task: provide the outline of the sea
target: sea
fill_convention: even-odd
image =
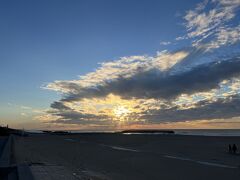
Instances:
[[[170,134],[162,132],[148,133],[138,133],[140,132],[134,133],[136,132],[130,133],[125,133],[123,134],[130,135],[138,135],[136,134],[142,135],[140,134],[151,135],[167,134],[170,135],[183,135],[200,136],[240,136],[240,129],[169,129],[175,132],[173,133],[175,134]]]
[[[169,130],[173,130],[174,132],[174,134],[168,134],[170,135],[187,135],[204,136],[240,136],[240,129],[167,129]],[[115,133],[115,131],[97,131],[99,132],[93,131],[78,131],[76,130],[72,131],[70,130],[66,132],[73,133]],[[130,135],[134,134],[135,135],[139,134],[152,135],[166,134],[168,133],[160,133],[156,132],[158,133],[124,133],[122,134]],[[42,131],[33,130],[29,130],[26,132],[37,133],[42,133]]]
[[[184,135],[193,135],[210,136],[240,136],[240,129],[176,129],[174,130],[175,134]]]

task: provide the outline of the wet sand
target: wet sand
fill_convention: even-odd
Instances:
[[[15,158],[18,163],[28,163],[31,167],[36,179],[70,179],[110,179],[123,180],[134,179],[138,180],[145,179],[159,179],[170,180],[181,179],[185,180],[190,179],[200,180],[213,179],[228,179],[232,178],[236,179],[240,178],[240,155],[232,155],[227,152],[228,143],[235,143],[240,147],[240,137],[215,137],[193,136],[171,135],[133,135],[111,134],[79,134],[77,135],[37,135],[26,137],[15,137],[14,144]]]

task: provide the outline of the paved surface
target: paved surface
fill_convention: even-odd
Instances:
[[[4,146],[7,139],[6,137],[0,137],[0,156],[1,158],[2,151]]]
[[[27,164],[23,163],[19,164],[16,164],[13,151],[14,139],[14,135],[10,135],[9,137],[0,137],[0,180],[33,180],[33,177],[31,172]]]
[[[35,177],[35,180],[78,180],[78,179],[75,174],[70,171],[63,167],[65,166],[49,165],[33,165],[32,167],[31,165],[31,170]]]
[[[0,180],[9,180],[9,179],[13,180],[17,180],[17,171],[16,167],[9,167],[10,164],[7,162],[10,162],[9,156],[7,155],[10,155],[10,149],[5,149],[5,148],[8,143],[8,137],[0,137]]]
[[[17,161],[29,163],[36,179],[51,180],[60,179],[58,180],[73,179],[95,179],[134,180],[156,179],[173,180],[186,180],[190,179],[201,180],[216,179],[220,180],[225,179],[240,179],[240,171],[239,167],[240,159],[240,155],[231,155],[226,152],[228,143],[235,143],[240,142],[240,137],[212,137],[168,136],[134,136],[112,135],[80,135],[58,136],[51,135],[47,136],[39,136],[22,138],[16,139]]]

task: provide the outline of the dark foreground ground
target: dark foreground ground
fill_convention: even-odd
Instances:
[[[79,134],[77,135],[35,135],[27,137],[15,137],[14,147],[15,153],[15,158],[18,163],[28,162],[36,179],[60,179],[88,179],[139,180],[143,179],[150,180],[158,179],[169,180],[203,180],[240,179],[240,155],[232,155],[227,152],[228,143],[235,143],[240,147],[240,137],[212,137],[190,136],[168,135],[132,135],[110,134]]]
[[[0,135],[0,156],[1,156],[4,145],[7,138],[5,137],[1,137]]]

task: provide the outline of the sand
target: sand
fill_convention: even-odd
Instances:
[[[15,137],[14,144],[15,158],[18,163],[27,163],[30,165],[36,180],[41,179],[101,179],[126,180],[131,179],[135,180],[150,179],[177,180],[181,179],[185,180],[192,179],[196,180],[221,179],[240,179],[240,155],[232,155],[227,152],[228,143],[236,143],[240,148],[240,137],[215,137],[193,136],[169,135],[132,135],[110,134],[83,134],[81,135],[38,135],[26,137]]]

